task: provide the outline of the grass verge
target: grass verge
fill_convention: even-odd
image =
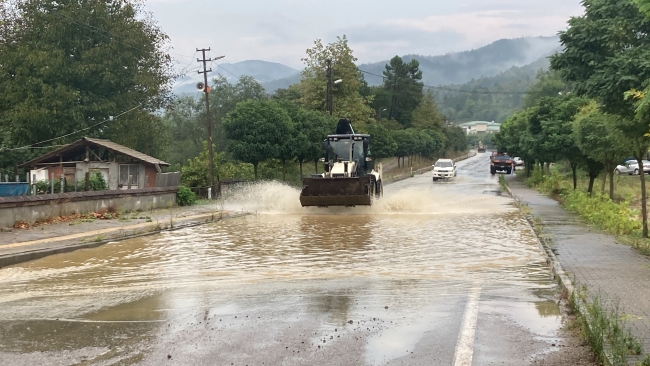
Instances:
[[[584,337],[589,343],[597,358],[601,364],[616,366],[628,366],[628,355],[640,355],[643,351],[641,344],[624,325],[624,317],[619,313],[617,304],[607,308],[600,294],[590,294],[584,286],[573,292],[570,298],[570,306],[580,323]],[[646,358],[637,365],[644,365]]]
[[[526,185],[552,197],[562,204],[564,208],[579,215],[591,225],[616,237],[619,242],[629,245],[645,255],[650,255],[650,240],[642,237],[642,220],[640,212],[640,185],[638,177],[615,176],[614,180],[617,192],[612,200],[598,189],[603,186],[602,181],[596,183],[592,194],[587,193],[586,188],[588,182],[580,175],[577,187],[574,191],[570,170],[565,164],[559,163],[552,167],[549,173],[543,174],[541,169],[536,168],[529,179],[519,175]]]

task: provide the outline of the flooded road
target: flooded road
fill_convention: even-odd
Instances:
[[[561,322],[554,281],[535,238],[509,197],[501,196],[497,179],[489,175],[488,155],[481,154],[459,164],[458,178],[448,182],[432,182],[431,172],[386,186],[384,199],[371,207],[324,209],[301,209],[297,190],[275,183],[260,184],[237,194],[225,204],[227,209],[251,211],[253,215],[44,258],[0,270],[0,365],[56,364],[233,365],[418,365],[523,365],[554,350]]]

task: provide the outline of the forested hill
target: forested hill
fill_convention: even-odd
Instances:
[[[473,50],[439,56],[406,55],[401,58],[407,63],[414,58],[419,61],[423,76],[423,82],[428,85],[441,85],[465,83],[470,80],[494,75],[509,69],[513,66],[523,66],[535,62],[542,57],[546,57],[558,50],[560,46],[558,37],[532,37],[512,39],[502,39],[480,48]],[[360,69],[376,74],[381,75],[388,61],[359,65]],[[378,85],[382,83],[382,78],[366,74],[366,79],[370,85]]]
[[[513,67],[494,76],[479,78],[463,84],[451,84],[437,87],[434,89],[436,100],[442,113],[450,120],[459,123],[476,120],[482,120],[502,122],[514,112],[523,106],[526,92],[536,81],[536,74],[541,70],[547,70],[549,63],[548,57],[543,57],[532,63],[521,67]],[[458,92],[452,90],[463,90]]]

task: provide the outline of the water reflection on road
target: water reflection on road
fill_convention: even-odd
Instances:
[[[538,294],[554,288],[546,265],[530,229],[507,198],[488,193],[499,189],[495,181],[485,181],[484,173],[462,168],[456,181],[451,184],[434,184],[424,175],[386,187],[386,197],[372,208],[300,209],[297,190],[278,184],[265,184],[247,188],[228,203],[227,208],[251,210],[255,215],[49,257],[0,270],[0,354],[10,361],[38,361],[38,355],[25,355],[40,350],[53,360],[82,357],[62,350],[76,350],[95,362],[157,363],[160,350],[173,344],[178,355],[206,347],[198,356],[219,353],[208,357],[216,362],[254,361],[247,346],[237,343],[249,339],[256,352],[271,352],[267,364],[294,358],[293,364],[318,361],[318,355],[309,349],[348,352],[344,364],[375,364],[397,359],[423,341],[445,344],[451,342],[451,349],[440,353],[441,363],[453,356],[459,310],[469,289],[480,285],[484,300],[517,299],[514,320],[522,323],[551,314],[556,320],[542,321],[540,335],[549,323],[556,331],[559,312]],[[304,347],[302,355],[277,355],[273,348],[294,340]],[[353,344],[365,331],[363,347]],[[333,353],[325,358],[333,363],[337,357]],[[526,309],[540,310],[531,315]]]

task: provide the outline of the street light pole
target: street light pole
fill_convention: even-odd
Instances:
[[[326,62],[326,76],[327,80],[326,101],[326,110],[331,117],[333,113],[332,92],[332,74],[331,59],[327,59]]]
[[[382,119],[382,113],[388,109],[385,108],[380,108],[379,112],[378,113],[378,121],[381,121]]]

